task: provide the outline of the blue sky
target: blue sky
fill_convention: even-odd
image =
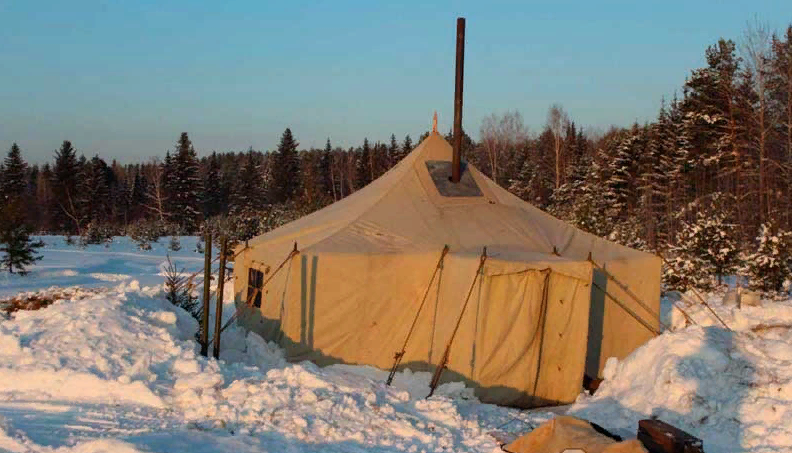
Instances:
[[[437,109],[441,129],[447,131],[452,123],[455,20],[460,15],[467,18],[464,128],[477,138],[483,116],[517,108],[533,131],[541,129],[549,105],[558,101],[580,125],[602,128],[650,120],[656,113],[662,96],[672,97],[691,69],[703,65],[704,49],[721,37],[739,39],[749,19],[757,17],[774,28],[785,28],[792,20],[788,1],[715,1],[611,2],[575,1],[529,2],[464,1],[440,3],[406,0],[395,4],[369,1],[79,1],[0,0],[0,149],[4,154],[15,140],[29,161],[47,161],[63,139],[70,139],[81,153],[129,162],[171,150],[180,132],[188,130],[201,156],[215,150],[274,149],[284,128],[290,127],[303,147],[322,146],[329,136],[335,145],[352,146],[366,138],[385,141],[394,132],[400,140],[408,133],[415,138],[430,126],[432,112]]]

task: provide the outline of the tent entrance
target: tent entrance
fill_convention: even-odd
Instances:
[[[580,390],[585,362],[589,304],[589,289],[587,283],[548,269],[530,269],[520,272],[488,276],[483,280],[476,318],[476,330],[471,375],[482,389],[482,401],[498,401],[502,404],[525,408],[552,405],[574,400]]]

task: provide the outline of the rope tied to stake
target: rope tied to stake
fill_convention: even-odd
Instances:
[[[249,295],[243,308],[253,308],[253,303],[255,300],[255,296],[262,292],[264,288],[287,263],[295,256],[300,253],[297,247],[296,241],[292,250],[284,260],[280,264],[269,276],[262,284],[260,288],[254,288],[254,291]],[[224,324],[220,330],[221,333],[227,329],[233,321],[237,319],[240,314],[240,310],[238,308],[232,317]]]
[[[721,324],[729,331],[733,331],[726,323],[714,310],[705,300],[696,289],[691,287],[690,288],[694,294],[699,300]],[[668,261],[658,252],[656,256],[660,257],[664,264],[669,267],[672,267]]]
[[[476,283],[486,261],[487,257],[487,248],[484,247],[476,273],[467,295],[454,329],[450,337],[443,356],[435,371],[430,384],[430,392],[426,398],[431,397],[439,383],[443,370],[447,367],[451,347],[460,325]]]
[[[402,358],[406,352],[406,348],[413,332],[426,301],[430,290],[437,275],[442,266],[445,257],[449,250],[449,246],[445,245],[422,299],[412,324],[405,339],[404,343],[400,351],[397,351],[394,355],[394,362],[385,385],[390,386],[392,382]]]

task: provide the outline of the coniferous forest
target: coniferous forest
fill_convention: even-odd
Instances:
[[[691,71],[677,94],[663,101],[654,121],[597,131],[589,130],[559,105],[549,106],[546,124],[535,132],[529,131],[517,110],[486,117],[480,126],[477,142],[464,136],[463,157],[515,195],[580,228],[621,243],[662,255],[666,260],[665,281],[671,288],[713,288],[722,276],[742,274],[760,291],[781,291],[788,284],[792,262],[792,142],[792,29],[791,25],[781,33],[750,27],[739,43],[722,38],[704,51],[706,66]],[[100,243],[116,235],[130,235],[144,247],[161,237],[200,233],[204,228],[221,229],[242,241],[348,196],[384,173],[413,149],[429,132],[413,140],[409,135],[380,142],[364,138],[359,146],[347,149],[335,147],[329,138],[323,149],[301,149],[296,131],[285,129],[275,149],[210,153],[191,141],[188,133],[174,134],[174,148],[162,157],[127,165],[80,153],[78,144],[64,139],[49,163],[31,166],[24,161],[24,143],[12,144],[0,170],[3,218],[2,229],[67,235],[82,243]]]

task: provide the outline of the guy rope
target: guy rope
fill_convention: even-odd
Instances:
[[[645,310],[656,317],[658,324],[666,330],[671,329],[661,321],[659,315],[646,304],[625,285],[618,280],[608,271],[593,260],[590,252],[587,260],[595,267],[603,273],[606,277],[612,281],[636,302]],[[624,303],[617,299],[598,284],[592,281],[592,284],[601,291],[605,295],[618,305],[637,321],[657,336],[663,333],[647,322],[639,315],[632,310]]]
[[[438,272],[442,267],[444,259],[449,250],[448,245],[445,245],[436,266],[417,311],[414,319],[405,339],[401,350],[394,354],[394,362],[386,382],[386,386],[390,386],[396,373],[398,367],[404,355],[410,338],[416,325],[429,293]]]
[[[699,300],[710,312],[728,331],[733,331],[726,323],[714,310],[705,300],[695,288],[690,288],[694,294]],[[666,266],[670,268],[672,266],[668,262],[663,256],[658,253],[658,255]]]
[[[257,288],[249,295],[243,308],[252,308],[254,302],[257,294],[263,290],[266,286],[285,265],[295,256],[300,253],[297,247],[296,241],[292,250],[284,260],[280,264],[269,276],[262,284],[260,288]],[[222,333],[239,315],[241,310],[237,310],[234,314],[223,326],[220,330]]]
[[[454,329],[448,342],[442,358],[435,371],[430,384],[430,391],[426,398],[431,397],[439,383],[443,370],[447,367],[451,347],[456,334],[459,328],[467,306],[479,276],[481,273],[487,257],[487,249],[484,247],[476,273],[462,308],[458,319]]]

